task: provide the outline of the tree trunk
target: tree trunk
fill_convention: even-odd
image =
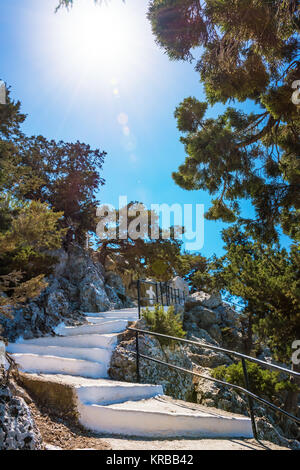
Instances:
[[[298,386],[298,390],[288,392],[287,397],[285,403],[284,409],[288,412],[294,415],[297,415],[298,407],[298,401],[300,390],[300,379],[293,377],[291,377],[290,382],[293,384]],[[292,369],[293,371],[300,372],[300,365],[292,364]]]

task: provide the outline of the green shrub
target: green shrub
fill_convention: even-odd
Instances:
[[[250,361],[246,361],[249,380],[250,391],[271,401],[281,393],[279,392],[290,390],[294,387],[288,380],[279,380],[280,372],[275,372],[261,368],[259,365]],[[223,365],[218,367],[213,370],[212,374],[214,378],[228,382],[245,388],[244,376],[243,371],[242,362],[228,366]]]
[[[157,333],[173,336],[180,338],[184,338],[186,336],[186,332],[183,329],[183,325],[179,315],[175,314],[174,306],[170,306],[166,312],[163,306],[156,305],[153,310],[146,308],[143,312],[143,316],[150,330]],[[158,338],[161,345],[169,345],[171,346],[176,344],[175,341],[164,338]]]

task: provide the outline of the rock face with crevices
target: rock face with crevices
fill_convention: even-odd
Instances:
[[[187,348],[189,358],[192,362],[194,371],[204,376],[211,377],[213,369],[222,365],[228,366],[233,363],[233,358],[223,352],[206,349],[204,345],[218,346],[236,351],[244,352],[239,314],[233,308],[223,301],[219,293],[208,294],[200,291],[189,296],[185,304],[184,327],[190,340],[201,343],[201,346],[192,345]],[[254,401],[253,405],[257,422],[258,435],[262,439],[269,440],[279,445],[283,445],[295,449],[300,449],[300,433],[295,423],[290,420],[279,422],[275,413]],[[248,416],[248,403],[246,397],[232,392],[229,388],[198,377],[195,381],[195,393],[199,404],[241,414]],[[269,353],[268,359],[271,360],[271,353],[266,350],[261,359],[265,360]]]
[[[162,365],[140,358],[140,379],[141,383],[159,384],[163,386],[164,393],[178,399],[189,401],[194,401],[194,390],[193,379],[191,375],[181,373]],[[136,357],[132,354],[128,354],[128,351],[136,351],[136,342],[134,332],[127,332],[121,336],[120,341],[112,355],[110,366],[108,373],[111,378],[117,380],[132,382],[136,382]],[[174,364],[192,371],[192,363],[184,347],[177,345],[173,348],[168,346],[162,346],[156,338],[141,334],[139,337],[139,349],[140,353],[168,363]],[[139,320],[134,327],[147,330],[147,326],[144,320]]]
[[[13,321],[0,316],[0,323],[3,327],[3,336],[10,341],[14,341],[19,337],[29,339],[51,333],[56,326],[61,323],[68,325],[77,325],[86,321],[83,312],[99,312],[132,306],[132,302],[126,294],[121,279],[117,275],[106,273],[100,263],[93,260],[87,251],[75,244],[67,252],[61,249],[52,254],[58,259],[52,275],[47,279],[48,287],[36,298],[21,308],[15,309]]]
[[[187,332],[189,339],[215,345],[219,345],[227,349],[242,350],[242,336],[239,315],[232,307],[223,301],[219,293],[210,294],[200,291],[194,293],[186,299],[185,305],[184,324],[184,328]],[[204,357],[202,365],[208,367],[216,367],[222,364],[228,364],[231,362],[227,355],[206,350],[204,356],[200,351],[199,355]]]
[[[28,406],[22,398],[15,396],[11,393],[10,389],[2,384],[0,387],[0,450],[38,450],[42,449],[42,438],[34,423]]]

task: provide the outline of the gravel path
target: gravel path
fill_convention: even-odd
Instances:
[[[290,450],[286,448],[278,446],[272,443],[264,441],[258,442],[252,439],[248,440],[229,439],[225,440],[219,439],[196,439],[192,440],[188,439],[149,440],[134,438],[111,438],[105,437],[105,442],[111,446],[112,450]]]

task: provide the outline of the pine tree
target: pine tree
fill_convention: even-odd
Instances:
[[[97,149],[93,151],[87,144],[49,141],[41,136],[28,138],[22,131],[21,126],[26,117],[21,112],[21,104],[12,100],[8,89],[7,104],[0,104],[0,290],[1,294],[0,307],[2,313],[9,314],[9,308],[36,296],[47,285],[43,278],[52,272],[52,268],[57,259],[50,252],[61,247],[72,227],[76,240],[83,244],[86,231],[96,229],[96,200],[95,193],[104,182],[99,174],[106,154]]]
[[[248,339],[246,343],[246,352],[250,353],[253,346],[252,340],[254,331],[258,336],[259,341],[269,345],[275,358],[282,362],[289,363],[292,355],[292,342],[300,336],[300,252],[295,244],[288,250],[281,248],[279,244],[268,244],[253,239],[249,233],[236,224],[222,232],[222,237],[225,243],[225,255],[211,262],[209,269],[211,287],[221,289],[233,296],[243,299],[242,319],[244,317]],[[203,274],[199,271],[195,276],[195,281],[200,286],[203,282]]]
[[[246,221],[256,235],[267,241],[275,240],[279,223],[288,234],[294,232],[299,224],[300,190],[300,173],[299,144],[300,114],[291,100],[293,82],[300,78],[300,66],[297,56],[299,49],[299,10],[295,1],[231,0],[151,0],[148,14],[158,44],[166,51],[172,60],[196,61],[196,69],[205,88],[207,103],[202,103],[191,97],[184,100],[175,111],[179,130],[185,134],[181,140],[184,144],[187,156],[185,161],[173,175],[175,182],[187,190],[200,189],[206,190],[213,196],[212,205],[206,215],[208,219],[220,219],[231,223],[240,217],[239,199],[251,199],[256,211],[256,219]],[[258,110],[254,113],[244,113],[231,107],[216,119],[203,119],[208,105],[233,101],[252,100]]]
[[[149,277],[159,281],[169,281],[176,273],[176,265],[181,254],[182,240],[176,238],[176,228],[172,227],[170,231],[170,238],[163,238],[163,231],[158,225],[158,217],[152,210],[147,210],[143,204],[138,202],[130,202],[127,206],[120,211],[116,211],[116,229],[115,238],[99,239],[97,252],[98,260],[105,266],[107,260],[114,261],[116,270],[121,274],[125,272],[132,272],[135,279]],[[133,208],[143,208],[143,217],[137,225],[138,238],[134,238],[130,230],[130,225],[138,218],[139,211]],[[158,239],[151,238],[151,230],[154,223],[158,229]],[[104,216],[97,219],[100,221],[106,217]],[[135,215],[130,215],[131,211]]]

